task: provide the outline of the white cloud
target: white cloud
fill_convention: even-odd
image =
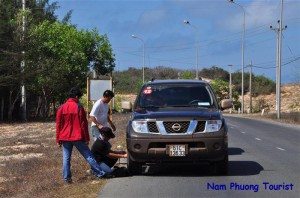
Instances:
[[[244,8],[246,12],[246,28],[248,29],[259,26],[272,24],[275,25],[277,20],[280,19],[280,1],[268,0],[264,1],[258,0],[253,0],[250,4],[246,5],[241,4]],[[233,16],[224,22],[223,25],[229,29],[236,31],[241,30],[241,26],[243,21],[243,13],[240,7],[236,5],[232,5],[232,12],[237,12]],[[294,18],[299,16],[300,2],[296,1],[284,1],[284,19]]]

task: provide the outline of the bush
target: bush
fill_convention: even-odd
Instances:
[[[266,101],[264,100],[266,99],[260,98],[255,104],[253,107],[253,110],[252,108],[253,113],[257,113],[262,111],[264,109],[268,111],[270,110],[270,108]]]
[[[87,112],[90,112],[92,109],[93,105],[92,101],[89,101],[88,105],[87,102],[87,94],[85,94],[80,98],[80,102],[81,104]]]
[[[118,112],[122,112],[120,111],[122,110],[121,103],[123,99],[123,97],[119,95],[116,95],[114,98],[114,110]]]

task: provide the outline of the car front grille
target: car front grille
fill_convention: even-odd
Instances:
[[[149,132],[156,133],[158,133],[159,132],[157,127],[156,122],[147,122]]]
[[[189,126],[190,121],[180,121],[178,122],[163,122],[163,124],[167,133],[186,133]]]
[[[196,126],[195,132],[202,132],[206,129],[205,128],[206,121],[198,121],[197,128]]]

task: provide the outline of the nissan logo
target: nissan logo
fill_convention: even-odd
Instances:
[[[178,131],[176,132],[180,131],[181,127],[182,126],[178,123],[174,123],[176,124],[173,124],[171,128],[175,131]]]

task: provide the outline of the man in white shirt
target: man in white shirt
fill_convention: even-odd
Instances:
[[[114,93],[110,90],[106,90],[105,92],[104,90],[103,96],[101,99],[97,100],[92,109],[90,113],[90,118],[92,122],[91,128],[92,134],[94,141],[99,137],[102,138],[100,133],[99,130],[100,129],[103,127],[111,127],[114,132],[116,129],[116,128],[109,116],[109,106],[108,104],[114,96]]]

